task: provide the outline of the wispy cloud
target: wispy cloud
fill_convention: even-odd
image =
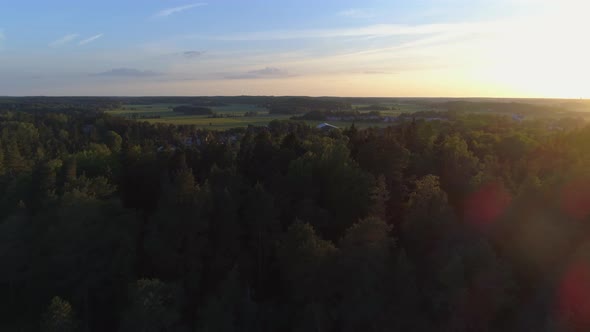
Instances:
[[[147,77],[158,76],[162,74],[149,70],[140,70],[132,68],[115,68],[110,70],[103,72],[92,74],[90,76],[97,76],[120,77]]]
[[[0,29],[0,41],[5,39],[5,35],[3,29]]]
[[[68,34],[54,41],[49,44],[50,47],[58,47],[66,44],[71,42],[77,38],[78,38],[79,34]]]
[[[167,17],[171,15],[185,11],[193,8],[198,7],[206,6],[208,4],[206,3],[195,3],[193,4],[192,4],[181,6],[164,9],[158,12],[153,16],[158,17]]]
[[[200,57],[205,52],[199,51],[186,51],[181,53],[182,56],[189,59]]]
[[[306,39],[311,39],[357,37],[382,37],[412,35],[423,35],[443,33],[472,31],[479,32],[495,29],[501,22],[477,22],[473,23],[457,23],[435,24],[408,25],[398,24],[382,24],[363,26],[352,28],[318,29],[286,30],[281,30],[250,32],[238,34],[213,36],[203,35],[194,35],[188,37],[190,38],[196,38],[233,41],[274,40]]]
[[[153,54],[154,59],[169,60],[175,60],[182,59],[191,60],[196,59],[202,57],[205,53],[205,51],[199,51],[193,50],[189,51],[171,52],[166,52],[166,49],[157,48],[153,49],[147,48],[146,49]],[[192,61],[185,61],[181,63],[187,64]],[[172,63],[176,63],[175,61]]]
[[[273,67],[264,67],[266,68],[256,70],[252,70],[244,73],[240,73],[228,75],[223,76],[227,79],[253,79],[276,78],[282,78],[292,76],[286,71],[279,68]]]
[[[391,75],[392,73],[387,71],[371,70],[366,70],[362,72],[364,73],[362,74],[371,75]]]
[[[345,17],[349,18],[360,19],[372,18],[376,16],[375,15],[373,11],[366,9],[350,8],[352,9],[349,9],[343,10],[337,13],[337,16]]]
[[[82,40],[78,43],[80,45],[84,45],[92,42],[102,37],[103,37],[104,34],[100,33],[100,34],[95,35],[86,39]]]

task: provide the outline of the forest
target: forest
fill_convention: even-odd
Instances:
[[[506,114],[465,111],[463,103],[452,103],[452,114],[432,112],[434,121],[406,114],[387,128],[360,129],[355,126],[324,131],[297,120],[272,121],[267,125],[216,131],[191,126],[135,121],[104,112],[125,103],[125,98],[45,98],[30,101],[10,100],[0,104],[0,331],[319,331],[590,331],[590,126],[573,118],[533,118],[519,121]],[[297,99],[294,105],[285,100],[265,101],[274,111],[287,113],[300,108],[349,110],[350,101]],[[531,107],[511,104],[520,112],[534,112]],[[202,99],[201,106],[226,101]]]

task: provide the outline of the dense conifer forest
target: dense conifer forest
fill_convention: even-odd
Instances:
[[[590,216],[590,126],[574,119],[536,119],[517,121],[508,115],[466,112],[459,103],[451,120],[416,119],[409,115],[388,128],[320,130],[299,121],[272,121],[268,126],[219,131],[128,120],[102,112],[119,101],[96,99],[97,107],[53,99],[54,105],[22,107],[17,100],[0,111],[0,323],[1,331],[436,331],[586,331],[590,329],[590,244],[588,235]],[[273,109],[287,112],[300,106],[276,103]]]

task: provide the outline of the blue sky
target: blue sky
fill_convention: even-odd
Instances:
[[[414,0],[410,1],[380,0],[271,1],[245,0],[192,1],[188,0],[17,1],[3,0],[0,5],[0,95],[233,95],[244,94],[269,95],[451,96],[588,97],[580,74],[590,74],[586,61],[589,52],[582,42],[589,27],[580,13],[590,8],[581,0],[550,1],[546,0]]]

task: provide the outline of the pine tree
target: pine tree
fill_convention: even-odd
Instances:
[[[194,176],[191,169],[187,168],[179,171],[174,180],[176,197],[176,202],[181,206],[190,206],[194,204],[195,200],[195,196],[198,190],[198,186],[196,185]]]
[[[235,326],[239,326],[246,330],[244,325],[238,323],[238,314],[239,314],[242,295],[241,294],[239,275],[239,270],[236,266],[230,271],[225,279],[220,283],[219,290],[209,300],[206,304],[202,306],[197,315],[197,331],[211,331],[230,332],[238,330]]]
[[[105,138],[106,143],[109,148],[113,153],[117,153],[121,151],[122,144],[123,140],[121,136],[117,133],[111,130],[106,133]]]
[[[59,183],[60,187],[65,189],[66,185],[73,183],[77,178],[77,161],[75,157],[72,157],[64,161],[61,171]]]
[[[4,154],[3,150],[2,141],[0,141],[0,176],[4,175],[6,170],[5,167]]]
[[[122,325],[124,331],[135,331],[154,332],[175,330],[179,323],[180,317],[178,309],[178,293],[173,286],[167,284],[157,279],[140,279],[133,286],[130,294],[131,306],[125,314],[123,318]]]
[[[376,186],[372,189],[371,194],[372,205],[369,212],[371,216],[377,217],[383,220],[387,220],[387,203],[390,197],[387,188],[386,180],[384,176],[380,175],[377,180]]]
[[[71,332],[77,330],[77,325],[72,307],[70,303],[56,296],[52,300],[43,317],[40,330],[43,332]]]
[[[6,167],[9,174],[13,175],[17,175],[27,170],[27,164],[25,159],[21,154],[17,142],[14,140],[10,140],[7,144],[5,157],[6,161]]]
[[[300,221],[297,221],[290,226],[279,246],[277,255],[282,268],[282,274],[288,287],[292,290],[292,297],[298,300],[308,300],[316,295],[319,287],[318,279],[322,274],[321,270],[327,266],[325,262],[333,256],[338,251],[333,244],[320,238],[311,225]]]
[[[388,330],[385,326],[378,328],[391,313],[388,309],[389,301],[387,294],[391,294],[392,290],[391,278],[393,274],[391,262],[393,261],[392,252],[394,241],[389,235],[391,227],[379,218],[369,217],[357,223],[348,229],[345,235],[339,243],[340,253],[336,270],[339,277],[337,289],[341,299],[340,305],[341,321],[340,331]]]
[[[47,207],[50,198],[55,197],[56,187],[56,166],[54,162],[50,161],[42,161],[35,166],[32,174],[31,185],[31,189],[27,205],[34,211]]]

